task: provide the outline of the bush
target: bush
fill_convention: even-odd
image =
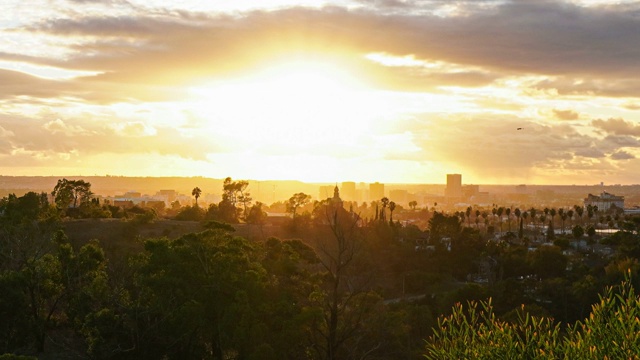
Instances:
[[[491,301],[481,302],[469,302],[467,308],[458,303],[453,309],[453,314],[438,321],[438,326],[426,347],[425,359],[622,359],[640,359],[640,299],[636,295],[629,276],[619,286],[607,288],[600,298],[600,302],[592,306],[591,315],[586,319],[568,327],[566,335],[561,336],[560,325],[554,322],[552,318],[531,316],[524,311],[520,312],[515,322],[502,321],[496,318]]]

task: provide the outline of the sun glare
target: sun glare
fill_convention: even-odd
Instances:
[[[311,150],[329,144],[338,145],[355,141],[353,134],[364,134],[375,127],[376,123],[385,112],[383,101],[375,101],[375,95],[347,71],[331,64],[307,62],[294,62],[271,67],[247,76],[229,81],[204,85],[192,89],[192,93],[197,100],[193,103],[194,113],[207,121],[210,131],[235,137],[240,130],[243,135],[236,140],[250,147],[260,147],[260,151],[270,146],[275,151],[283,145],[298,151]]]

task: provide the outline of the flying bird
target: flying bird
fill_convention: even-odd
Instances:
[[[522,127],[518,127],[517,130],[522,130],[523,128]]]

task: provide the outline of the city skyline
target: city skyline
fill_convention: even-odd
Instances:
[[[0,5],[0,143],[0,175],[63,176],[102,175],[145,176],[189,176],[265,180],[296,180],[312,183],[368,182],[419,184],[442,184],[447,174],[464,174],[464,184],[636,184],[640,167],[640,59],[639,1],[575,0],[533,2],[514,0],[461,1],[272,0],[220,2],[32,0],[28,2],[9,0]]]

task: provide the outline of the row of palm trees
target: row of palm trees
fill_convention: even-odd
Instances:
[[[459,211],[455,213],[468,227],[472,227],[472,221],[476,228],[480,228],[480,223],[486,228],[490,225],[498,225],[502,234],[504,221],[508,226],[507,230],[511,232],[512,221],[516,219],[516,224],[533,225],[537,230],[538,226],[545,227],[547,224],[553,227],[559,222],[563,233],[565,233],[565,226],[568,222],[572,225],[577,222],[584,227],[586,220],[587,226],[594,226],[598,224],[606,224],[611,227],[621,220],[620,214],[600,214],[597,206],[588,205],[584,207],[576,205],[571,208],[548,208],[540,209],[532,208],[523,211],[518,208],[513,209],[510,207],[499,207],[495,206],[489,210],[472,209],[472,207],[468,207],[465,211]]]

